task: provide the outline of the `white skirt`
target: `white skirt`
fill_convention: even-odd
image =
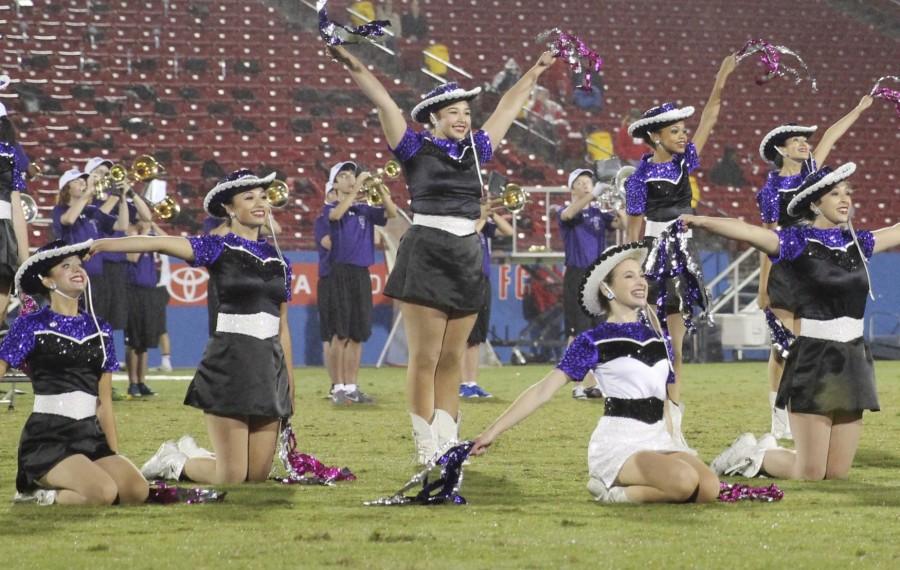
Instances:
[[[665,420],[650,424],[624,417],[603,416],[600,420],[591,437],[588,450],[588,463],[589,473],[592,478],[601,479],[608,489],[613,486],[624,463],[635,453],[643,451],[674,452],[689,451],[688,448],[674,441],[666,429]]]

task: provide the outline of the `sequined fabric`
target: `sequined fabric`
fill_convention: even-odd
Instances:
[[[765,184],[757,194],[757,202],[763,223],[779,224],[783,227],[797,222],[798,218],[787,215],[786,210],[787,205],[801,184],[808,173],[804,171],[795,175],[782,176],[776,171],[771,171],[768,176]]]
[[[791,261],[797,259],[808,247],[810,243],[818,244],[821,248],[811,247],[812,254],[821,256],[821,249],[832,250],[829,254],[833,259],[850,271],[855,268],[852,258],[860,259],[849,251],[854,244],[850,232],[839,227],[824,229],[809,226],[784,228],[778,231],[780,250],[779,255],[772,257],[773,262]],[[874,235],[868,231],[858,231],[857,235],[865,257],[870,259],[874,250]]]
[[[615,323],[605,322],[592,329],[579,334],[565,352],[557,367],[574,381],[581,381],[585,375],[599,364],[623,356],[633,356],[642,361],[648,360],[641,356],[643,352],[649,354],[657,350],[649,347],[658,343],[641,344],[658,338],[654,331],[641,322],[623,323]],[[658,348],[662,348],[662,359],[666,359],[665,348],[660,341]],[[656,358],[653,362],[660,360]]]
[[[471,147],[471,140],[467,137],[460,141],[437,138],[427,131],[417,132],[408,127],[402,139],[395,149],[389,148],[400,161],[404,162],[410,159],[419,152],[427,139],[453,159],[460,160],[467,148]],[[473,132],[475,146],[478,151],[478,157],[481,164],[489,162],[492,157],[492,148],[489,136],[482,129]]]
[[[82,312],[75,316],[66,316],[56,313],[46,307],[38,311],[18,318],[13,323],[8,334],[0,345],[0,358],[16,368],[21,366],[39,344],[49,348],[48,352],[56,352],[62,354],[74,353],[74,359],[86,363],[95,361],[102,362],[99,341],[77,342],[96,335],[97,331],[92,318],[86,313]],[[107,323],[100,321],[106,347],[107,361],[103,371],[117,371],[119,364],[115,355],[114,345],[111,341],[111,329]]]
[[[20,169],[18,165],[16,147],[6,142],[0,141],[0,157],[4,157],[9,160],[10,164],[11,174],[10,178],[11,184],[11,188],[3,188],[3,193],[14,191],[24,191],[26,186],[25,181],[24,174]]]
[[[688,174],[699,167],[699,156],[693,143],[689,142],[684,154],[675,154],[670,162],[656,163],[651,161],[652,154],[645,154],[634,173],[625,182],[626,200],[626,213],[630,215],[642,215],[648,207],[648,193],[647,182],[653,180],[663,180],[675,184],[679,182],[685,166]]]
[[[194,236],[188,238],[194,253],[194,260],[192,264],[195,267],[209,267],[217,261],[226,247],[248,253],[249,257],[246,261],[247,269],[265,273],[274,271],[269,260],[278,260],[278,267],[277,271],[285,275],[285,300],[290,302],[292,295],[291,287],[292,277],[291,263],[285,258],[279,258],[277,250],[265,239],[261,238],[255,241],[245,239],[231,233],[224,236],[208,235]]]

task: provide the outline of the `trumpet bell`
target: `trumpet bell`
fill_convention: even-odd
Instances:
[[[163,200],[153,205],[153,211],[161,220],[171,220],[179,214],[181,210],[180,205],[170,196],[166,196]]]
[[[138,182],[144,182],[155,179],[162,175],[165,171],[164,167],[152,156],[148,155],[142,155],[135,159],[130,172],[132,178]]]
[[[287,205],[289,197],[289,189],[286,183],[280,180],[275,180],[265,189],[265,194],[266,200],[271,207],[276,208],[281,208]]]
[[[21,193],[20,198],[24,218],[27,224],[36,219],[38,212],[38,208],[34,199],[27,194]]]
[[[401,171],[401,166],[398,161],[394,160],[389,160],[385,165],[383,169],[384,174],[389,178],[394,178],[398,177]]]
[[[517,212],[524,208],[527,201],[527,197],[523,189],[518,184],[507,184],[504,188],[500,195],[502,206],[511,212]]]
[[[127,180],[129,176],[129,172],[125,167],[120,164],[116,164],[110,168],[109,172],[107,176],[110,180],[114,182],[119,183],[123,182]]]

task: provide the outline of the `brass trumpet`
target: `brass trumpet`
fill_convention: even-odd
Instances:
[[[170,220],[177,216],[181,212],[180,204],[170,196],[165,196],[162,200],[152,205],[153,213],[163,220]]]
[[[284,181],[278,180],[274,180],[265,190],[265,198],[271,208],[281,208],[288,204],[289,197],[289,190],[288,186]]]
[[[118,185],[132,182],[146,182],[156,179],[165,173],[165,168],[153,157],[149,155],[140,155],[135,160],[129,170],[121,164],[113,165],[106,176],[95,185],[95,194],[98,199],[105,200],[113,189]]]
[[[513,213],[522,210],[527,202],[527,196],[524,190],[519,185],[512,183],[505,185],[499,196],[490,200],[491,205],[504,208]]]
[[[401,171],[401,166],[396,160],[389,160],[384,167],[377,170],[375,175],[368,178],[364,181],[360,193],[365,195],[366,202],[369,206],[376,207],[382,206],[384,202],[382,192],[387,193],[391,192],[384,181],[385,177],[392,179],[397,178]]]

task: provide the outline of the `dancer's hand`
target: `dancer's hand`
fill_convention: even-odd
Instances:
[[[770,300],[769,296],[767,292],[763,292],[758,295],[757,299],[757,303],[760,309],[766,310],[765,309],[769,308],[770,304]]]
[[[872,96],[868,95],[863,96],[858,104],[857,109],[861,111],[868,109],[873,104],[874,100]]]
[[[88,253],[85,259],[89,259],[95,254],[104,252],[113,251],[109,247],[110,243],[110,239],[98,239],[93,241],[91,245]]]
[[[494,439],[495,438],[487,434],[480,434],[475,440],[472,448],[469,454],[473,456],[478,456],[483,455],[492,444]]]
[[[703,226],[702,221],[702,216],[698,216],[690,214],[683,214],[679,216],[679,219],[685,223],[687,227],[692,228],[699,228]]]
[[[534,67],[540,72],[544,71],[556,62],[558,58],[554,56],[551,51],[544,51],[537,62]]]
[[[340,45],[328,46],[327,49],[332,58],[339,63],[347,67],[351,71],[357,71],[359,66],[361,65],[358,59],[353,56],[347,49]]]
[[[725,57],[720,66],[719,75],[721,77],[726,77],[732,73],[735,69],[737,65],[737,59],[736,54],[730,54]]]

